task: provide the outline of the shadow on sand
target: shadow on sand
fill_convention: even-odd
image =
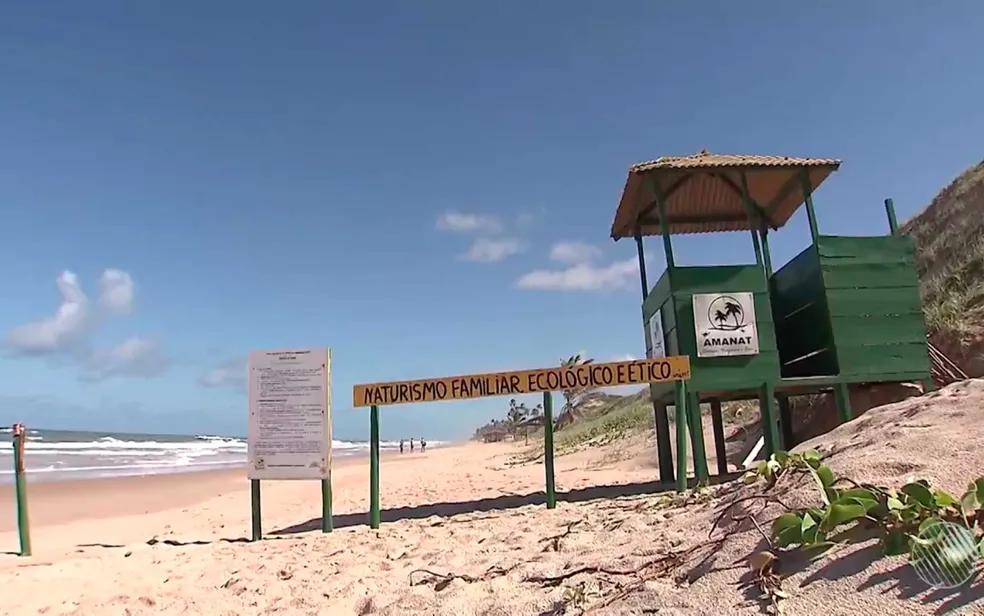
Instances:
[[[433,516],[450,517],[466,514],[514,509],[530,505],[545,505],[545,492],[538,492],[524,495],[514,494],[463,502],[446,502],[422,505],[414,507],[401,507],[381,510],[380,514],[381,522],[388,523],[403,520],[418,520]],[[594,486],[557,493],[557,501],[574,503],[619,497],[672,492],[676,485],[653,482]],[[317,517],[302,523],[272,531],[269,535],[280,536],[321,530],[321,518]],[[335,515],[333,520],[335,529],[369,524],[369,512],[358,513]],[[737,474],[711,477],[712,486],[735,479]],[[688,483],[691,488],[696,487],[696,482],[692,480]]]
[[[507,494],[499,497],[463,502],[448,502],[381,510],[381,521],[386,523],[404,520],[424,519],[432,516],[451,517],[464,514],[508,510],[530,505],[545,505],[545,492],[528,494]],[[558,501],[574,503],[600,499],[672,492],[676,484],[662,484],[658,482],[643,483],[595,486],[557,493]],[[210,545],[216,543],[250,543],[251,539],[244,537],[221,538],[210,540],[192,540],[160,539],[155,537],[143,543],[151,546],[162,545],[178,547]],[[288,539],[293,535],[321,530],[321,516],[302,523],[265,533],[264,540]],[[333,529],[369,525],[369,512],[333,516]],[[93,542],[77,544],[76,548],[124,549],[127,545]],[[711,484],[716,485],[737,478],[736,474],[711,478]],[[697,486],[692,479],[688,485],[692,488]]]

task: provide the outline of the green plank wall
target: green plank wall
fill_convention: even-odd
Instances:
[[[810,246],[773,275],[767,286],[761,267],[751,265],[700,267],[676,267],[664,272],[642,306],[646,347],[649,352],[648,318],[660,309],[667,355],[689,354],[692,364],[691,391],[714,392],[755,389],[766,381],[775,381],[781,373],[783,377],[840,375],[853,383],[928,379],[930,365],[912,241],[906,236],[851,237],[821,236]],[[757,356],[726,358],[697,358],[692,306],[692,294],[738,292],[754,292],[760,352]],[[652,384],[654,399],[672,400],[673,384]]]
[[[910,238],[902,236],[855,237],[820,236],[816,245],[840,373],[853,381],[868,381],[928,378],[930,370],[925,324],[914,257],[914,247]]]
[[[787,378],[838,374],[837,358],[830,321],[820,261],[815,245],[811,245],[773,274],[770,280],[773,314],[782,376]]]
[[[734,265],[728,266],[674,267],[671,272],[663,274],[643,305],[644,323],[656,310],[661,308],[667,355],[685,354],[691,357],[692,376],[689,386],[690,391],[707,392],[754,389],[759,387],[766,381],[775,381],[779,373],[779,356],[776,346],[771,306],[762,267],[755,265]],[[718,358],[698,358],[692,299],[693,294],[751,292],[754,296],[760,353],[754,356]],[[664,399],[672,395],[672,384],[658,384],[651,387],[653,395]]]

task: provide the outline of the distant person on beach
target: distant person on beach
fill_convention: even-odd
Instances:
[[[425,440],[421,438],[420,440],[421,452],[424,453],[426,448],[426,442]]]
[[[401,439],[399,442],[399,450],[402,455],[404,452],[404,439]]]
[[[411,439],[409,439],[410,448],[410,452],[413,453],[414,451],[414,441],[411,437]]]

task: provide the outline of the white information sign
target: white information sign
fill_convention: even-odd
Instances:
[[[248,478],[263,480],[329,479],[331,460],[330,350],[322,348],[273,351],[255,351],[250,353],[248,364],[249,402],[248,449]]]
[[[661,310],[657,310],[651,317],[648,323],[648,327],[650,338],[650,350],[646,357],[652,359],[666,357],[664,337],[661,319]]]
[[[693,307],[698,357],[719,357],[753,355],[759,354],[759,347],[753,294],[749,292],[706,294],[694,294],[693,299]]]

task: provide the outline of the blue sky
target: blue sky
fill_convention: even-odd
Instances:
[[[893,196],[902,219],[916,213],[954,176],[984,156],[979,43],[984,7],[980,2],[687,2],[448,2],[132,2],[0,2],[0,334],[0,422],[24,421],[36,426],[150,431],[245,433],[242,357],[251,349],[330,345],[333,351],[334,425],[338,438],[365,438],[366,411],[350,409],[352,383],[549,366],[580,349],[600,361],[645,353],[633,244],[607,238],[628,165],[643,160],[698,151],[843,158],[845,164],[816,195],[821,233],[872,234],[887,231],[881,200]],[[384,408],[382,436],[462,437],[507,406],[506,399]],[[743,262],[754,258],[747,233],[677,239],[676,257],[683,264]],[[809,243],[803,211],[771,243],[777,268]],[[663,268],[659,240],[650,240],[652,281]]]

